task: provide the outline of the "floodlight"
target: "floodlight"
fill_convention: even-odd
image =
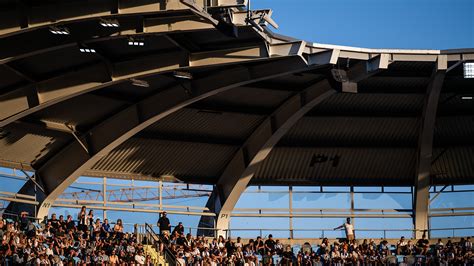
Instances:
[[[80,48],[80,50],[79,48],[80,52],[85,53],[96,53],[95,49],[85,48]]]
[[[142,39],[138,40],[140,39],[136,39],[130,38],[128,40],[128,45],[131,46],[144,46],[144,40]]]
[[[116,28],[120,26],[119,22],[117,20],[113,19],[100,19],[100,20],[99,24],[104,27],[114,27]]]
[[[55,26],[51,26],[49,29],[50,32],[56,35],[68,35],[70,34],[69,29],[65,27]]]
[[[464,64],[464,78],[474,78],[474,62],[467,62],[465,63]]]

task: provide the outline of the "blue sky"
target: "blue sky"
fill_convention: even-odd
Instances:
[[[373,48],[406,48],[431,49],[474,48],[474,0],[290,0],[250,0],[252,9],[260,9],[269,8],[273,10],[273,18],[280,26],[278,33],[313,42]]]

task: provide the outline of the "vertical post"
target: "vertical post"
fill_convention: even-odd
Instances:
[[[439,55],[435,69],[431,77],[431,80],[426,92],[424,105],[423,109],[419,139],[417,158],[417,174],[415,182],[414,215],[415,237],[420,239],[424,232],[429,230],[429,190],[431,182],[431,169],[434,131],[439,99],[447,69],[447,55]]]
[[[289,223],[290,235],[290,239],[292,239],[294,238],[293,223],[293,198],[292,200],[293,192],[293,187],[291,186],[289,186]]]
[[[107,202],[107,196],[106,181],[107,179],[104,175],[103,180],[103,207],[104,205],[103,214],[103,219],[105,220],[107,217],[107,212],[105,206],[106,208]]]
[[[350,212],[352,219],[352,224],[354,228],[354,235],[355,233],[355,222],[354,211],[355,207],[354,198],[354,187],[352,186],[351,185],[350,190],[351,204],[351,208]]]
[[[163,186],[162,184],[162,180],[160,180],[159,183],[159,207],[161,212],[163,210],[162,197],[162,190]]]

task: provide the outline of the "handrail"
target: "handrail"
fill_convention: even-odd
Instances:
[[[160,244],[163,243],[162,236],[154,231],[153,227],[147,223],[145,223],[145,227],[144,227],[148,235],[152,237],[155,247],[164,257],[166,262],[170,265],[176,265],[176,258],[174,254],[169,250],[168,246],[164,245],[163,246],[163,252],[160,251]],[[151,239],[148,236],[147,239]]]

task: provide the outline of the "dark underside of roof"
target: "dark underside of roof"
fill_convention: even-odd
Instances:
[[[337,92],[307,112],[281,139],[266,159],[260,162],[251,183],[270,185],[355,185],[366,186],[381,185],[392,186],[413,185],[417,174],[418,149],[424,102],[435,62],[393,62],[388,68],[359,82],[357,93],[346,93],[337,88]],[[202,99],[172,113],[138,133],[107,154],[84,174],[122,178],[151,179],[170,176],[185,182],[215,184],[236,153],[260,125],[287,100],[318,81],[332,78],[329,66],[281,76],[237,87]],[[98,35],[85,43],[52,35],[47,27],[1,38],[0,99],[4,101],[0,107],[0,121],[7,118],[13,107],[23,112],[32,102],[9,102],[19,88],[30,88],[34,83],[41,97],[32,101],[46,101],[62,93],[58,84],[74,89],[80,83],[100,84],[109,77],[103,60],[114,65],[114,75],[121,77],[148,69],[148,65],[163,64],[164,72],[171,63],[180,66],[184,57],[190,53],[201,54],[216,50],[265,46],[259,34],[248,27],[239,27],[239,38],[231,38],[212,28],[172,32],[165,35],[151,35],[146,38],[146,45],[142,48],[127,46],[127,39],[117,35],[100,40]],[[148,86],[137,86],[129,81],[119,83],[75,96],[29,114],[0,129],[0,165],[33,170],[40,168],[65,147],[76,141],[77,137],[135,103],[177,84],[186,89],[187,83],[165,73],[144,78]],[[463,95],[473,95],[474,79],[464,79],[461,64],[446,75],[437,109],[434,135],[431,174],[433,184],[459,184],[474,183],[474,101],[462,100]],[[100,30],[103,36],[109,36],[108,29],[86,22],[68,25],[69,29],[87,35]],[[217,72],[225,73],[231,66],[205,66],[187,69],[196,79]],[[120,19],[121,26],[135,29],[138,17],[132,15]],[[192,12],[182,10],[156,16],[188,16],[197,21]],[[95,49],[98,53],[82,54],[79,47]],[[13,22],[1,22],[4,28],[21,27]],[[150,22],[162,17],[148,17]],[[52,46],[61,48],[48,50]]]

